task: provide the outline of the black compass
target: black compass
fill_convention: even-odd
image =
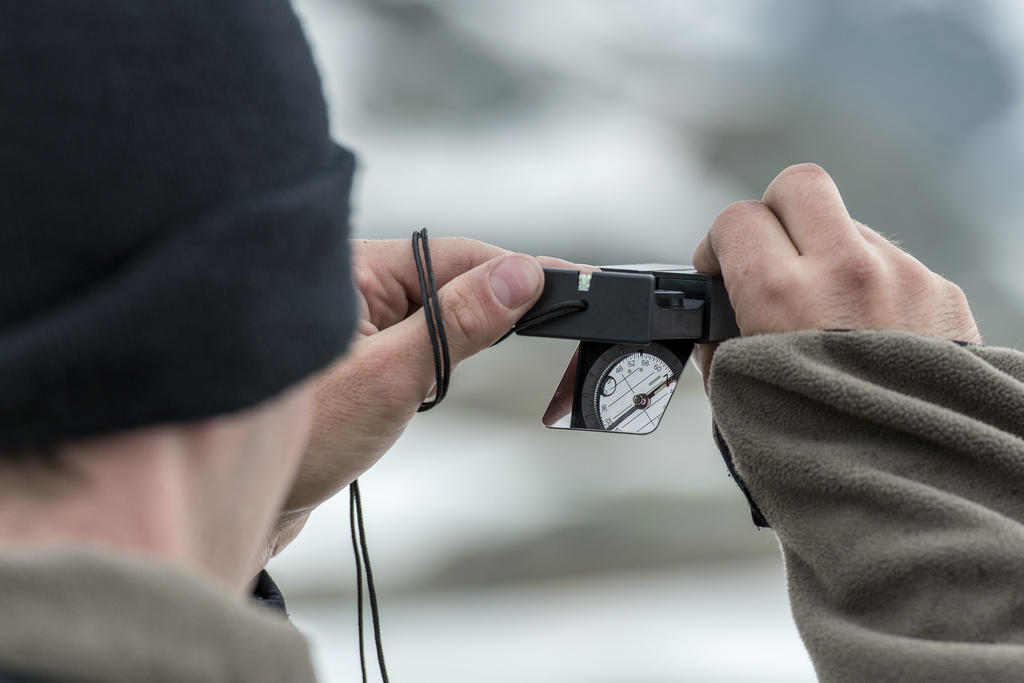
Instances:
[[[617,433],[645,434],[655,431],[663,416],[695,343],[714,343],[740,335],[721,277],[695,272],[691,267],[654,264],[615,266],[592,272],[545,268],[545,288],[540,300],[521,320],[520,335],[580,340],[576,351],[557,388],[541,421],[548,427]]]

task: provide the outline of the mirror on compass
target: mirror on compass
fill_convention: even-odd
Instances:
[[[654,432],[660,422],[693,347],[692,342],[664,341],[642,345],[581,342],[571,360],[542,419],[544,425],[551,428],[639,434]]]

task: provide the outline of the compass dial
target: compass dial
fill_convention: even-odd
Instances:
[[[683,363],[672,351],[657,343],[644,345],[614,345],[597,358],[585,377],[580,398],[582,414],[586,428],[599,430],[641,434],[653,431],[658,425],[683,369]]]

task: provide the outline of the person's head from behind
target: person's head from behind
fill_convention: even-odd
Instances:
[[[12,548],[86,544],[149,553],[183,561],[237,586],[251,577],[299,461],[310,419],[311,377],[345,349],[353,318],[346,226],[353,159],[330,142],[319,80],[300,27],[287,3],[273,1],[148,5],[144,13],[126,0],[82,7],[66,3],[13,3],[0,9],[0,145],[5,151],[0,168],[0,273],[0,377],[0,542]]]

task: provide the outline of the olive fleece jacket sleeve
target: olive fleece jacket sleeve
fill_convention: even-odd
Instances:
[[[821,681],[909,682],[1024,681],[1024,354],[1012,350],[971,346],[901,332],[811,332],[742,337],[719,346],[710,379],[713,413],[740,478],[778,537],[784,555],[792,611]]]

